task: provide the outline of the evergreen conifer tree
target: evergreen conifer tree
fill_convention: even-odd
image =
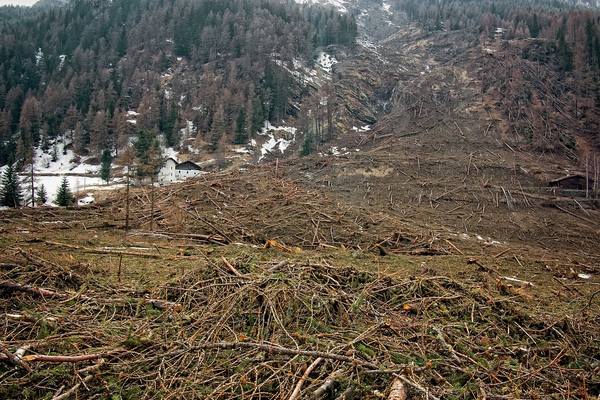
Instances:
[[[36,200],[38,205],[44,205],[48,200],[47,196],[47,192],[43,183],[38,189],[36,195]]]
[[[2,192],[0,198],[0,206],[9,207],[20,207],[22,204],[22,196],[18,174],[14,164],[9,164],[6,168],[2,176]]]
[[[312,132],[308,132],[302,146],[300,154],[302,156],[307,156],[311,153],[313,149],[314,139]]]
[[[66,177],[63,177],[61,184],[58,189],[55,202],[59,206],[68,206],[74,203],[75,199],[73,195],[70,190],[68,181]]]
[[[248,141],[248,136],[246,128],[246,114],[245,109],[241,108],[239,112],[236,122],[236,129],[235,133],[234,144],[244,144]]]
[[[112,157],[110,150],[106,149],[102,152],[101,162],[100,175],[101,179],[108,183],[109,182],[111,177]]]

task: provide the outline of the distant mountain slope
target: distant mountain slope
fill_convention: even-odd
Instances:
[[[450,2],[400,0],[396,1],[347,1],[345,7],[370,6],[382,10],[381,14],[361,13],[357,18],[359,26],[373,25],[373,14],[383,19],[386,12],[389,17],[384,25],[394,32],[382,38],[383,29],[361,30],[368,40],[361,39],[362,48],[367,54],[356,53],[336,66],[340,83],[336,85],[341,91],[354,116],[373,126],[373,137],[400,136],[429,127],[455,129],[456,120],[478,118],[468,129],[477,128],[482,133],[495,132],[510,145],[528,152],[555,153],[583,165],[588,160],[592,160],[600,147],[600,83],[598,78],[600,69],[600,30],[597,11],[582,3],[535,1],[515,2],[456,1]],[[360,76],[353,84],[347,81],[354,71],[360,71]],[[361,95],[353,98],[351,88],[361,88]]]

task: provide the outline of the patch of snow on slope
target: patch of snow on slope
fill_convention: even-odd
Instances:
[[[41,47],[39,47],[37,52],[35,56],[36,60],[36,66],[39,66],[40,63],[43,59],[44,55],[42,51]]]
[[[137,116],[139,116],[139,113],[135,111],[131,110],[130,110],[128,111],[127,112],[127,117],[130,119],[127,119],[127,122],[133,124],[137,124]]]
[[[77,164],[73,163],[74,155],[73,150],[67,150],[64,154],[60,149],[56,155],[56,161],[52,161],[52,149],[48,155],[37,148],[34,155],[34,185],[36,196],[43,184],[47,197],[46,206],[54,206],[57,192],[62,183],[63,178],[67,179],[71,191],[76,198],[82,198],[78,201],[79,205],[89,204],[94,201],[93,190],[108,190],[125,186],[113,180],[109,186],[103,182],[99,176],[99,167],[85,164]],[[31,189],[30,176],[30,169],[26,167],[19,175],[23,197],[24,205],[29,205]],[[0,168],[0,176],[2,175],[6,166]],[[61,149],[60,143],[57,143],[56,148]],[[40,206],[36,200],[36,206]]]
[[[330,5],[334,7],[340,12],[347,12],[347,8],[343,5],[347,2],[346,1],[338,0],[294,0],[299,4],[303,4],[307,3],[312,4],[323,4]]]
[[[382,48],[368,39],[364,37],[359,37],[356,41],[358,45],[362,46],[365,50],[370,51],[377,59],[383,63],[387,64],[391,63],[380,53],[379,49]]]
[[[86,197],[84,197],[78,200],[78,205],[86,205],[91,204],[95,202],[95,199],[93,193],[87,193]]]
[[[319,56],[317,62],[323,70],[331,74],[332,70],[332,66],[338,62],[336,58],[326,53],[320,51]]]
[[[163,157],[166,159],[171,158],[178,162],[179,162],[179,158],[178,157],[179,153],[174,149],[172,147],[168,147],[163,149]]]
[[[79,195],[81,191],[85,191],[93,187],[97,188],[104,185],[99,176],[99,166],[88,165],[81,163],[76,165],[73,161],[75,156],[72,150],[66,150],[66,152],[58,151],[56,155],[56,161],[52,161],[52,155],[43,152],[37,148],[35,155],[35,178],[34,178],[36,190],[43,184],[47,194],[48,200],[47,205],[55,200],[57,191],[61,184],[63,177],[66,177],[71,191],[75,196]],[[89,192],[87,197],[90,197]]]
[[[268,137],[267,141],[262,146],[260,150],[261,154],[259,158],[259,162],[267,155],[278,149],[283,154],[292,142],[294,142],[296,133],[296,128],[283,126],[275,127],[268,120],[259,135]],[[279,134],[284,133],[292,134],[292,139],[288,140],[284,137],[275,137],[278,132]]]
[[[182,142],[185,146],[187,143],[187,148],[190,153],[199,154],[199,150],[193,148],[191,144],[195,139],[197,129],[194,125],[192,121],[186,119],[186,123],[185,127],[180,130],[181,134]]]

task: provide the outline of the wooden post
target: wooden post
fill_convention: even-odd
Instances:
[[[32,208],[36,207],[35,206],[35,197],[34,178],[34,166],[35,162],[33,158],[32,157],[31,166],[31,170],[30,174],[31,180],[31,196]]]
[[[126,187],[126,226],[125,228],[126,232],[130,230],[130,169],[128,164],[127,168]]]

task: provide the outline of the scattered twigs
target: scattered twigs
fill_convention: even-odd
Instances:
[[[594,297],[600,293],[600,290],[598,290],[591,294],[587,305],[587,309],[589,309],[590,308]]]
[[[26,322],[35,323],[42,321],[48,324],[54,324],[58,322],[58,319],[54,317],[45,317],[37,318],[33,316],[23,313],[21,314],[5,314],[5,317],[9,319],[17,320],[21,320]]]
[[[185,274],[157,286],[162,301],[143,297],[149,287],[144,281],[132,291],[123,284],[97,286],[84,281],[89,275],[78,276],[74,290],[66,268],[58,270],[29,252],[30,257],[45,266],[1,272],[0,299],[6,316],[3,320],[4,344],[12,351],[27,342],[36,351],[19,357],[38,373],[52,373],[52,369],[63,369],[64,379],[32,389],[37,397],[71,398],[84,396],[84,390],[113,392],[143,387],[140,397],[149,397],[162,390],[180,398],[194,397],[200,387],[205,398],[288,398],[298,387],[296,398],[367,398],[400,396],[402,383],[405,394],[435,400],[435,394],[460,397],[458,384],[467,380],[476,384],[487,397],[504,395],[515,397],[536,390],[543,398],[555,393],[566,398],[575,386],[591,381],[594,371],[585,365],[578,369],[563,368],[577,355],[594,352],[597,317],[592,311],[561,320],[539,301],[530,301],[520,293],[524,288],[510,289],[503,263],[501,276],[485,265],[495,266],[493,261],[468,260],[475,266],[464,273],[473,279],[458,280],[442,275],[413,276],[420,271],[395,270],[372,271],[328,264],[329,258],[300,261],[304,254],[289,255],[289,260],[261,260],[256,268],[252,257],[238,256],[246,247],[227,252],[215,247],[203,254],[208,262],[190,255],[203,250],[186,244],[182,251],[188,252]],[[377,240],[388,250],[403,248],[433,248],[445,240],[434,233],[420,235],[398,232]],[[102,368],[102,379],[91,378],[99,373],[51,362],[80,362],[81,367],[95,362],[94,357],[106,358],[117,345],[130,349],[111,356]],[[0,393],[22,384],[34,383],[21,365],[0,377],[6,381]],[[595,306],[599,295],[587,286],[576,286],[587,296],[570,303]],[[483,285],[476,267],[492,273],[504,290],[497,290],[486,276]],[[182,306],[178,314],[154,312],[146,304],[159,308]],[[445,262],[427,258],[424,270],[438,267]],[[548,368],[561,350],[569,350],[568,354]],[[281,252],[257,249],[261,253],[280,258]],[[51,327],[41,318],[50,316],[59,318]],[[0,361],[15,365],[4,352],[0,352]],[[179,258],[169,262],[177,272]],[[304,374],[312,362],[315,366],[311,374]],[[26,310],[30,320],[21,317],[20,310]],[[30,295],[14,295],[12,291],[21,290]],[[243,277],[226,267],[228,262]],[[314,231],[304,238],[310,244]],[[519,256],[524,267],[530,260]],[[15,388],[6,398],[17,397]],[[518,269],[515,260],[504,259]],[[541,291],[541,282],[536,282],[536,291]],[[367,216],[372,223],[384,222]],[[326,217],[320,225],[325,233]],[[384,258],[381,265],[395,261]],[[279,243],[291,243],[276,236]],[[518,311],[517,319],[508,318]]]
[[[587,218],[582,217],[566,209],[559,206],[558,204],[554,203],[553,205],[558,209],[574,217],[590,224],[595,224],[597,223]]]
[[[211,343],[203,344],[187,349],[173,352],[176,354],[180,354],[186,352],[191,352],[199,350],[224,349],[247,348],[251,348],[263,351],[270,354],[298,355],[328,359],[349,363],[370,369],[378,369],[378,366],[372,363],[351,357],[328,352],[293,349],[257,343],[247,342],[222,342],[220,343]]]
[[[567,349],[563,349],[550,363],[541,367],[535,371],[530,374],[529,375],[522,383],[522,385],[526,384],[526,383],[538,374],[543,370],[549,368],[553,366],[557,363],[564,357],[565,357],[568,352],[568,350]]]
[[[318,389],[313,392],[310,398],[312,400],[320,398],[325,395],[328,390],[334,385],[336,381],[336,377],[342,374],[344,371],[343,369],[339,369],[332,373],[329,377]]]
[[[505,190],[504,187],[501,187],[502,191],[503,191],[509,211],[514,212],[515,210],[515,208],[512,201],[512,196],[510,195],[510,191]]]
[[[450,241],[446,239],[445,238],[445,242],[446,242],[455,250],[461,255],[465,254],[459,249]]]
[[[354,374],[355,373],[352,373],[349,378],[349,382],[347,387],[342,394],[335,399],[336,400],[344,400],[354,392],[355,388],[355,386],[353,382]]]
[[[84,385],[90,381],[95,375],[93,374],[91,374],[82,379],[81,378],[81,382],[76,383],[72,388],[62,394],[58,393],[53,396],[51,400],[63,400],[68,398],[77,391],[82,384]],[[104,360],[100,360],[98,363],[80,370],[78,374],[93,372],[99,369],[105,362]]]
[[[232,241],[229,237],[213,224],[201,217],[197,210],[193,210],[196,212],[194,213],[186,209],[185,211],[190,215],[194,217],[203,223],[208,226],[216,232],[227,240],[227,243],[232,243]]]
[[[475,264],[476,265],[482,270],[488,273],[495,273],[496,275],[500,275],[498,271],[494,268],[485,266],[479,262],[479,259],[472,258],[467,261],[467,265]]]
[[[452,347],[446,342],[440,329],[435,326],[432,326],[431,329],[435,332],[435,336],[439,343],[442,345],[455,361],[459,361],[460,363],[460,359],[457,355]]]
[[[583,296],[583,292],[582,294],[577,288],[572,286],[568,286],[564,283],[558,278],[554,276],[554,280],[559,283],[562,287],[571,292],[575,292],[578,294]]]
[[[143,301],[148,304],[151,304],[154,308],[164,310],[180,311],[184,308],[181,304],[174,302],[163,300],[157,299],[153,299],[148,297],[144,297]]]
[[[240,273],[224,256],[221,256],[221,258],[224,264],[234,275],[238,276],[242,276],[244,275]]]
[[[0,288],[6,289],[8,290],[24,292],[32,295],[47,298],[69,299],[72,295],[60,293],[47,289],[39,288],[27,285],[23,285],[18,283],[6,281],[2,281],[0,284]]]
[[[271,273],[276,272],[286,266],[289,262],[286,260],[284,260],[272,267],[267,270],[267,272]]]
[[[0,288],[15,291],[24,292],[36,296],[44,298],[53,299],[72,300],[76,298],[85,301],[92,301],[105,304],[111,304],[125,302],[126,300],[120,298],[110,299],[84,296],[80,294],[76,295],[62,293],[47,289],[34,287],[29,285],[25,285],[13,282],[5,281],[0,281]],[[171,309],[178,311],[182,309],[182,305],[180,304],[164,300],[144,298],[143,301],[160,309]]]
[[[24,368],[29,372],[33,371],[26,362],[40,362],[61,363],[66,362],[71,363],[75,363],[84,361],[97,359],[103,357],[107,357],[124,352],[126,349],[118,349],[106,352],[106,353],[82,355],[78,356],[67,356],[45,355],[40,354],[26,355],[25,357],[24,353],[30,346],[24,346],[20,348],[13,355],[5,345],[0,345],[0,361],[10,362],[17,366]]]
[[[580,202],[575,199],[573,199],[573,200],[585,214],[589,217],[591,217],[591,216],[587,210],[582,206]]]
[[[76,356],[61,356],[43,355],[39,354],[24,356],[22,361],[38,361],[42,362],[63,363],[61,362],[75,363],[84,361],[97,359],[103,357],[107,357],[124,352],[124,349],[117,349],[105,353],[91,354]]]
[[[508,248],[506,249],[495,255],[494,254],[494,258],[499,258],[510,251],[511,251],[511,248]]]
[[[133,252],[129,251],[124,251],[104,249],[94,249],[81,246],[67,244],[49,241],[44,241],[44,243],[52,246],[73,249],[80,250],[91,253],[102,254],[125,255],[140,257],[155,258],[160,258],[164,257],[163,255],[154,253]]]

